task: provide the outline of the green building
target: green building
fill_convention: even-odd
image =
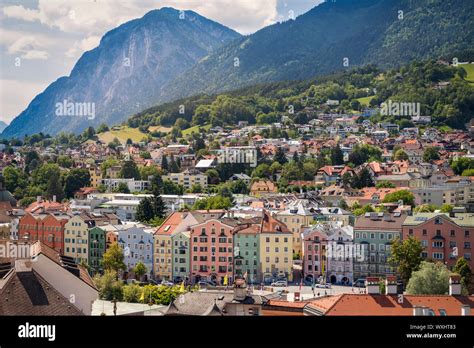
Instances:
[[[395,268],[387,261],[391,254],[391,245],[394,239],[402,239],[402,225],[406,217],[406,214],[394,213],[371,212],[357,218],[354,227],[354,245],[360,245],[362,255],[358,255],[354,260],[354,279],[362,277],[384,277],[395,274]]]
[[[247,273],[247,280],[250,284],[262,282],[262,277],[260,263],[260,240],[259,225],[250,225],[250,226],[237,232],[234,236],[234,260],[235,264],[234,267],[236,276],[240,275],[241,276]]]
[[[102,272],[103,270],[102,263],[103,255],[106,249],[106,231],[97,226],[89,229],[89,256],[88,258],[89,266],[92,270],[93,273]]]
[[[171,236],[172,248],[172,279],[181,281],[190,279],[190,231],[184,231],[182,232],[176,233]]]

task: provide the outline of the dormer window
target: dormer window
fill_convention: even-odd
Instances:
[[[442,224],[442,219],[438,217],[435,219],[435,224],[439,224],[438,225]]]

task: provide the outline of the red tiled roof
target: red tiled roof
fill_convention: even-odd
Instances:
[[[398,295],[378,295],[356,294],[342,294],[337,296],[331,296],[313,300],[308,305],[308,309],[315,309],[327,316],[413,316],[413,307],[426,307],[432,309],[436,315],[440,315],[440,310],[446,311],[446,314],[452,316],[461,315],[461,308],[464,306],[474,307],[474,296],[425,295],[404,295],[402,304],[399,301]]]

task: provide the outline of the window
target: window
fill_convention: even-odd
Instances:
[[[470,233],[470,231],[469,230],[465,230],[464,235],[465,233],[465,237],[469,237]]]
[[[455,230],[451,230],[450,232],[450,236],[454,237],[455,235]]]
[[[427,230],[425,229],[422,230],[422,235],[425,236],[427,235]]]
[[[442,248],[443,246],[443,242],[441,241],[434,241],[432,244],[433,247],[436,248]]]
[[[435,252],[432,254],[432,258],[436,260],[443,260],[444,258],[444,254],[441,252]]]
[[[409,229],[409,235],[413,235],[413,229]]]
[[[471,243],[469,242],[464,242],[464,249],[470,249],[471,247]]]
[[[439,217],[438,216],[435,220],[435,224],[442,224],[442,219]]]

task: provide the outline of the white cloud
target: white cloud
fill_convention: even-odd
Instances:
[[[118,2],[113,0],[102,0],[93,2],[83,1],[58,0],[54,1],[46,0],[39,0],[37,9],[31,9],[16,5],[3,7],[3,12],[7,17],[27,21],[37,21],[50,27],[55,27],[64,32],[77,33],[88,35],[102,35],[107,31],[129,20],[142,16],[150,10],[167,6],[183,9],[189,9],[243,33],[249,33],[274,22],[277,18],[277,0],[258,1],[254,0],[230,0],[208,1],[184,0],[165,0],[161,1],[145,0],[131,0]]]
[[[81,54],[86,51],[88,51],[98,46],[101,38],[98,36],[94,36],[94,35],[86,38],[80,41],[76,41],[72,47],[65,53],[66,57],[71,58],[77,57]]]
[[[3,13],[8,17],[19,19],[26,21],[32,22],[33,21],[40,20],[40,12],[36,10],[26,8],[22,5],[15,5],[11,6],[8,6],[3,8]]]
[[[38,41],[35,37],[31,36],[21,36],[8,47],[8,53],[12,55],[17,55],[25,59],[47,59],[49,55],[47,51],[44,50],[44,48]]]

